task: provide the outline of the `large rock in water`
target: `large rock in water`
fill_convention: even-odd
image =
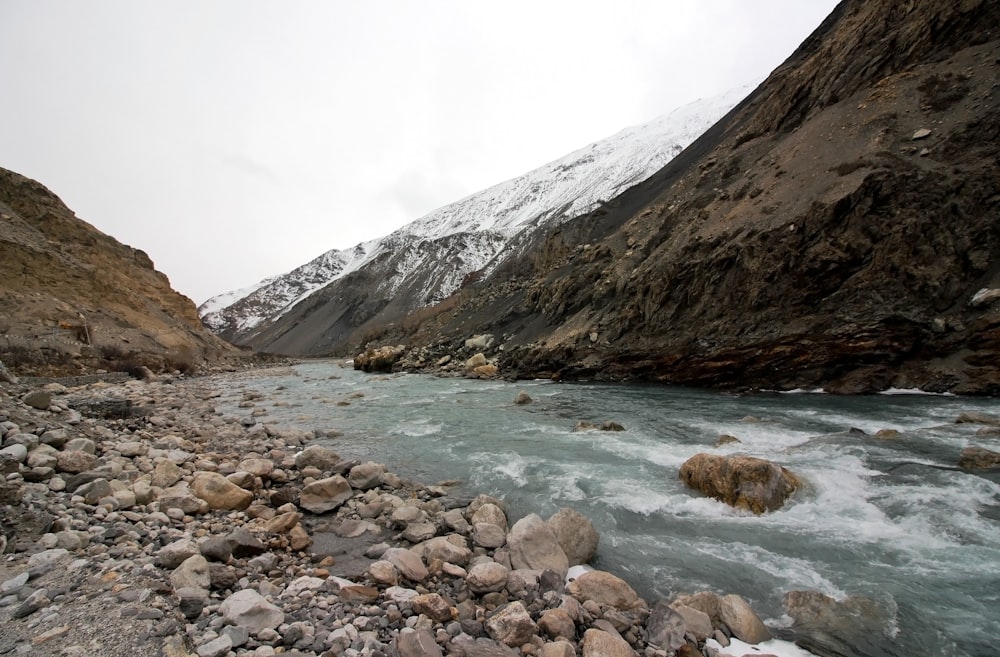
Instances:
[[[838,600],[817,591],[790,591],[785,594],[783,601],[787,614],[792,618],[797,644],[816,654],[849,654],[857,651],[858,647],[877,643],[877,637],[885,637],[893,622],[893,615],[873,600],[862,596],[851,596]]]
[[[1000,468],[1000,453],[980,446],[969,446],[962,450],[958,463],[958,466],[964,469],[985,469]]]
[[[680,468],[680,478],[690,487],[739,509],[745,509],[760,514],[779,509],[801,484],[798,478],[785,468],[766,460],[742,455],[724,456],[701,453],[690,458]]]

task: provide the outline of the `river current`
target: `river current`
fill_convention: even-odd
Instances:
[[[414,375],[370,376],[323,360],[249,377],[224,378],[219,411],[237,416],[250,413],[237,405],[247,390],[263,393],[256,407],[268,410],[260,422],[342,433],[322,440],[346,458],[384,462],[393,471],[426,484],[453,478],[462,482],[456,494],[490,493],[507,501],[512,521],[533,512],[545,517],[566,506],[589,516],[602,535],[595,566],[624,577],[649,601],[704,589],[744,596],[778,635],[796,638],[781,601],[788,590],[815,590],[840,600],[857,595],[870,601],[869,630],[844,654],[875,657],[902,655],[995,655],[1000,635],[1000,473],[962,471],[955,467],[962,448],[975,444],[1000,451],[1000,436],[976,436],[979,425],[954,423],[963,411],[1000,415],[999,400],[906,394],[847,397],[808,393],[739,395],[673,387],[575,383],[482,381]],[[808,482],[783,509],[759,517],[741,512],[689,490],[677,477],[681,463],[698,452],[749,454],[779,462]],[[577,421],[619,422],[625,432],[573,432]],[[521,389],[535,400],[517,407],[512,400]],[[720,434],[734,435],[740,442],[714,447]],[[900,436],[878,440],[873,433],[894,428]]]

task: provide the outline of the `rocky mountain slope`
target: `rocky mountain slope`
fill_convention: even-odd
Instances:
[[[469,275],[482,276],[494,270],[502,253],[505,258],[542,226],[555,225],[590,210],[657,171],[750,91],[748,87],[682,107],[646,124],[627,129],[523,175],[436,210],[385,237],[367,242],[348,250],[332,250],[290,272],[263,281],[247,289],[220,295],[205,302],[199,309],[205,324],[227,340],[272,352],[296,354],[321,354],[339,348],[358,327],[385,325],[417,309],[439,302],[460,288]]]
[[[784,389],[821,386],[843,393],[901,387],[972,393],[1000,393],[1000,224],[1000,7],[986,0],[845,1],[751,96],[655,175],[592,212],[540,234],[522,258],[448,301],[436,313],[386,329],[380,340],[429,346],[425,358],[457,350],[472,333],[493,334],[501,374],[643,379],[696,385]]]
[[[20,373],[73,374],[100,367],[105,368],[123,360],[153,367],[187,368],[235,350],[202,327],[192,301],[171,289],[167,276],[157,271],[146,253],[122,244],[80,219],[43,185],[11,171],[0,168],[0,361]]]

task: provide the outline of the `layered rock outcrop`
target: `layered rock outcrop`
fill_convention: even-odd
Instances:
[[[39,183],[6,169],[0,169],[0,331],[6,338],[0,356],[8,367],[20,373],[70,375],[108,366],[135,354],[142,354],[131,367],[136,370],[141,362],[157,368],[191,370],[207,360],[237,353],[232,347],[206,330],[201,324],[193,301],[171,289],[170,283],[143,251],[122,244],[79,218],[54,194]]]

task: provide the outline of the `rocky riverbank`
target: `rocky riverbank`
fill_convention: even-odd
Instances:
[[[644,601],[615,574],[580,567],[593,557],[600,537],[586,518],[568,508],[545,520],[535,515],[508,519],[503,501],[483,495],[465,500],[452,495],[448,481],[430,486],[401,479],[381,464],[346,461],[316,441],[316,433],[276,428],[260,422],[262,396],[246,392],[242,417],[224,417],[212,402],[220,395],[210,379],[160,378],[152,381],[100,382],[76,386],[7,383],[0,388],[0,456],[4,468],[0,581],[0,654],[220,656],[253,654],[433,657],[445,655],[631,656],[712,655],[732,637],[754,644],[770,638],[768,630],[741,597],[704,592],[668,601]]]

